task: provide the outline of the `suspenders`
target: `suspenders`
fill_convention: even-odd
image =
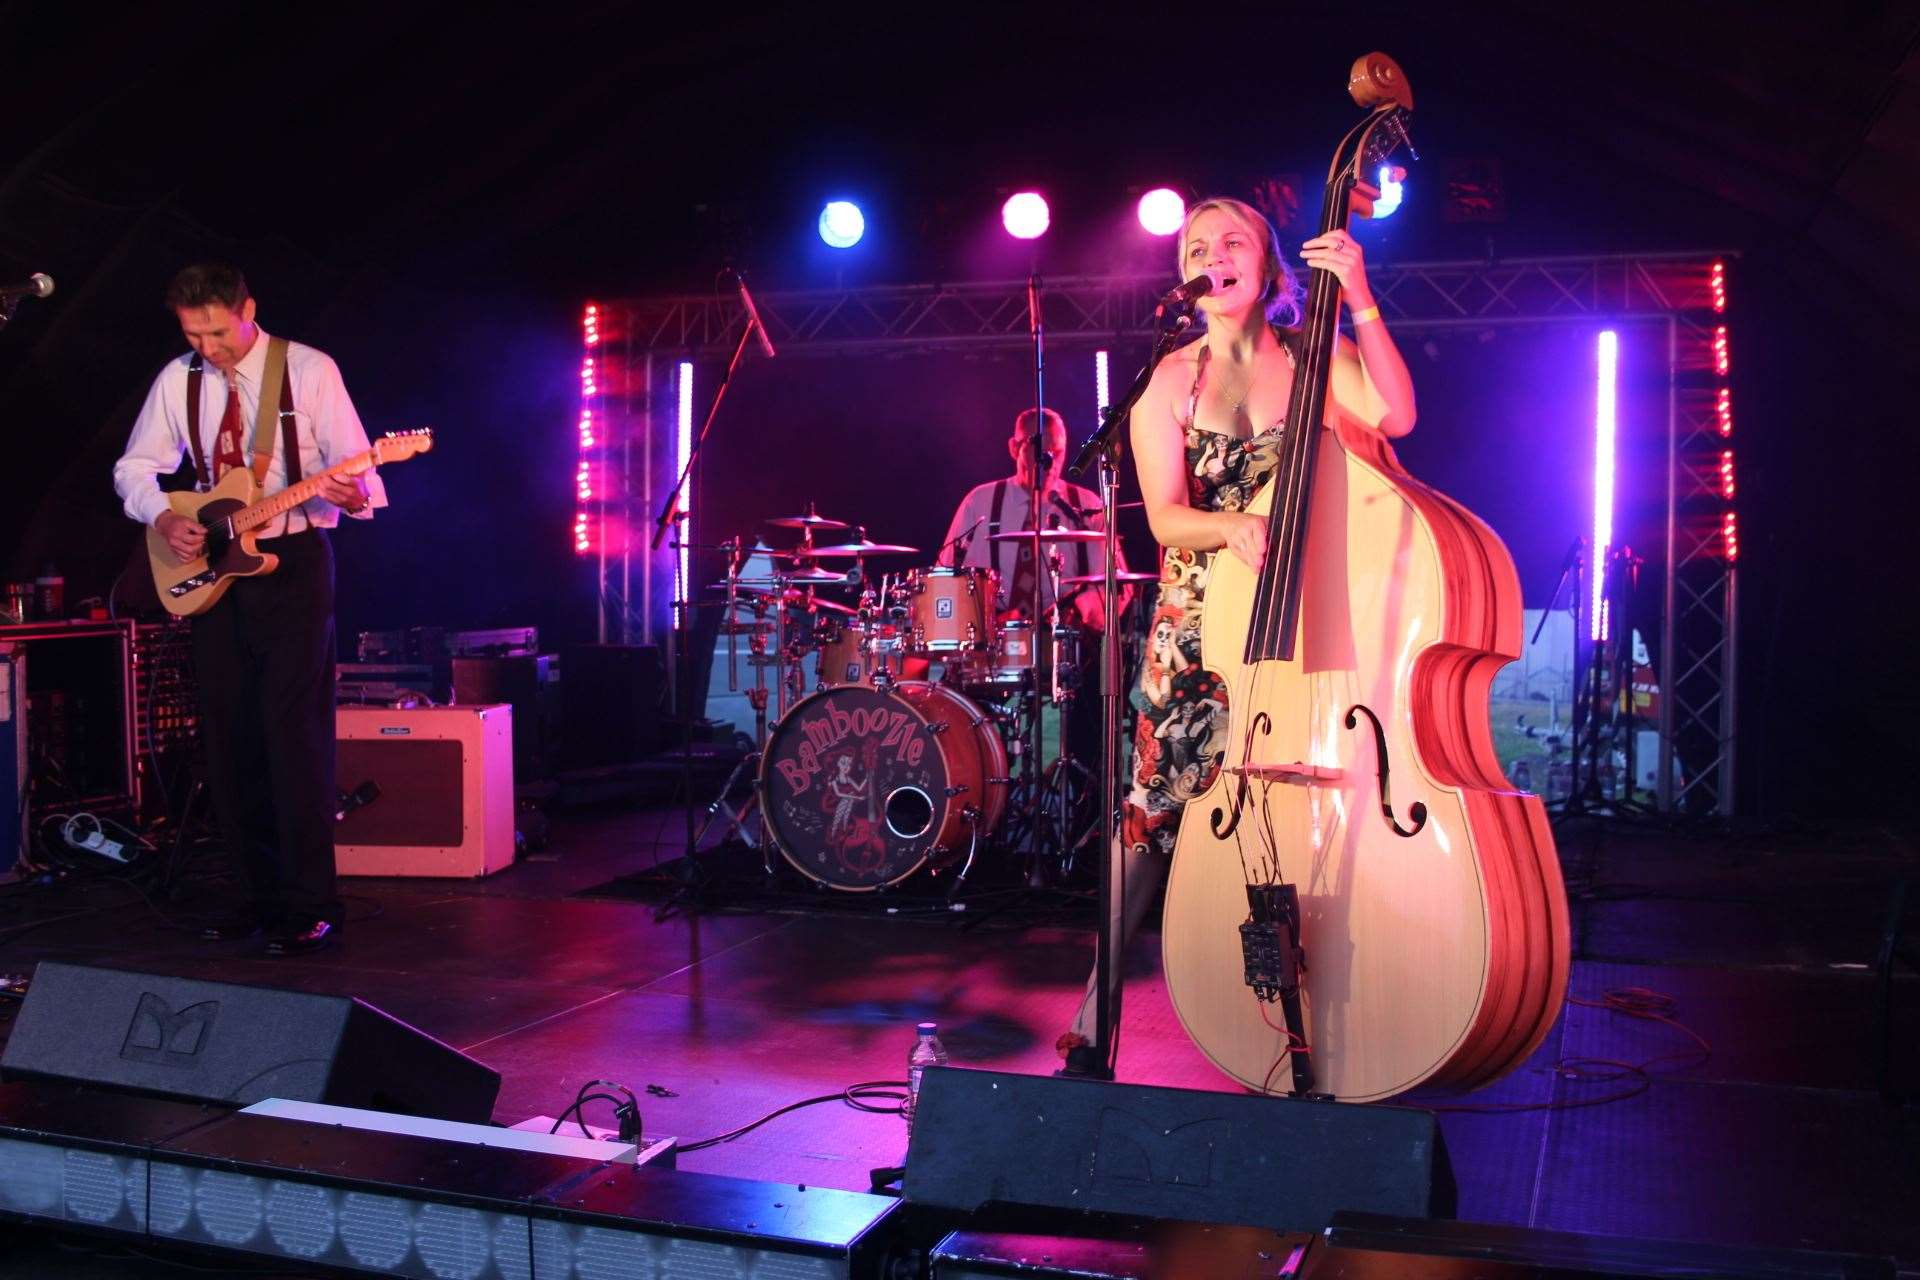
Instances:
[[[999,531],[1010,481],[1003,478],[995,484],[992,496],[988,527],[990,531]],[[991,542],[990,566],[1001,576],[1002,581],[1010,590],[1014,578],[1001,570],[1001,548],[1011,546],[1015,551],[1017,565],[1019,552],[1027,545],[1011,541],[1007,542]],[[1076,509],[1057,495],[1050,495],[1049,500],[1068,517],[1068,528],[1085,528],[1084,519]],[[1085,543],[1076,542],[1071,545],[1077,554],[1081,576],[1091,574],[1092,556]],[[1042,519],[1046,519],[1044,505]]]
[[[297,483],[302,477],[291,381],[286,369],[287,339],[271,337],[259,408],[252,440],[252,468],[257,484],[264,484],[271,457],[271,418],[266,410],[269,399],[278,401],[278,417],[288,486]],[[200,354],[196,352],[190,357],[186,397],[187,432],[199,486],[202,491],[211,488],[212,480],[200,431],[201,404],[204,364]]]

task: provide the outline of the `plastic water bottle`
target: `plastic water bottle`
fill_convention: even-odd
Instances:
[[[929,1066],[947,1066],[951,1060],[937,1034],[937,1023],[930,1021],[917,1023],[917,1037],[908,1056],[908,1093],[902,1107],[910,1136],[925,1068]]]

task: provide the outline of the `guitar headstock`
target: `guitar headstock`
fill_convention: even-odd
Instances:
[[[1405,74],[1392,57],[1375,51],[1355,60],[1350,71],[1348,90],[1355,103],[1372,112],[1353,151],[1352,167],[1349,173],[1353,183],[1348,212],[1357,217],[1372,217],[1374,200],[1381,194],[1373,179],[1402,147],[1417,160],[1405,123],[1413,108],[1413,96]]]
[[[412,430],[386,433],[372,445],[375,465],[382,465],[407,459],[430,450],[433,445],[433,428],[420,428]]]

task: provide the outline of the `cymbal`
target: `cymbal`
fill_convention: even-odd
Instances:
[[[813,547],[799,554],[812,558],[857,557],[869,555],[890,554],[914,554],[919,552],[919,548],[897,544],[886,544],[863,540],[849,543]]]
[[[789,590],[787,604],[811,608],[847,616],[854,616],[857,612],[856,608],[819,597],[808,597],[805,593],[795,590]]]
[[[845,573],[809,568],[803,568],[781,574],[774,578],[737,578],[738,586],[751,589],[770,589],[792,583],[846,583],[847,577]],[[724,581],[715,585],[722,588],[726,585]]]
[[[818,515],[813,503],[809,502],[806,512],[801,516],[767,518],[762,522],[777,527],[811,529],[845,529],[851,526],[847,523]]]
[[[749,588],[742,590],[741,595],[753,598],[737,602],[736,607],[743,609],[764,610],[778,603],[787,607],[817,610],[853,617],[858,611],[854,607],[820,597],[810,595],[811,588],[789,587],[777,602],[772,591]],[[750,625],[771,628],[773,622],[762,619],[751,621],[741,620],[734,625],[745,627]],[[837,576],[835,581],[844,581]]]
[[[1122,583],[1159,581],[1158,573],[1133,571],[1116,573],[1116,580]],[[1104,575],[1085,575],[1081,576],[1062,577],[1060,581],[1062,585],[1103,585],[1105,581]]]
[[[1101,531],[1059,528],[1039,530],[1039,536],[1043,541],[1088,542],[1104,540],[1106,535]],[[1031,540],[1035,533],[1030,530],[998,532],[990,535],[991,540],[1004,541]]]

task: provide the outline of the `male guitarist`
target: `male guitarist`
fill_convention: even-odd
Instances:
[[[318,496],[260,529],[259,549],[280,558],[276,572],[235,579],[223,598],[192,621],[199,701],[216,822],[238,865],[248,897],[243,910],[204,929],[208,939],[265,938],[268,955],[315,951],[329,944],[343,921],[335,886],[334,560],[328,535],[342,511],[365,519],[386,502],[382,481],[370,471],[364,476],[324,478]],[[256,305],[240,272],[229,265],[188,266],[173,279],[164,298],[193,351],[168,363],[154,380],[113,477],[128,516],[154,527],[184,563],[202,554],[207,530],[171,509],[156,480],[191,457],[201,490],[232,468],[253,467],[263,494],[272,494],[370,447],[334,360],[310,346],[271,339],[255,321]],[[273,404],[261,405],[263,387],[278,385]]]

